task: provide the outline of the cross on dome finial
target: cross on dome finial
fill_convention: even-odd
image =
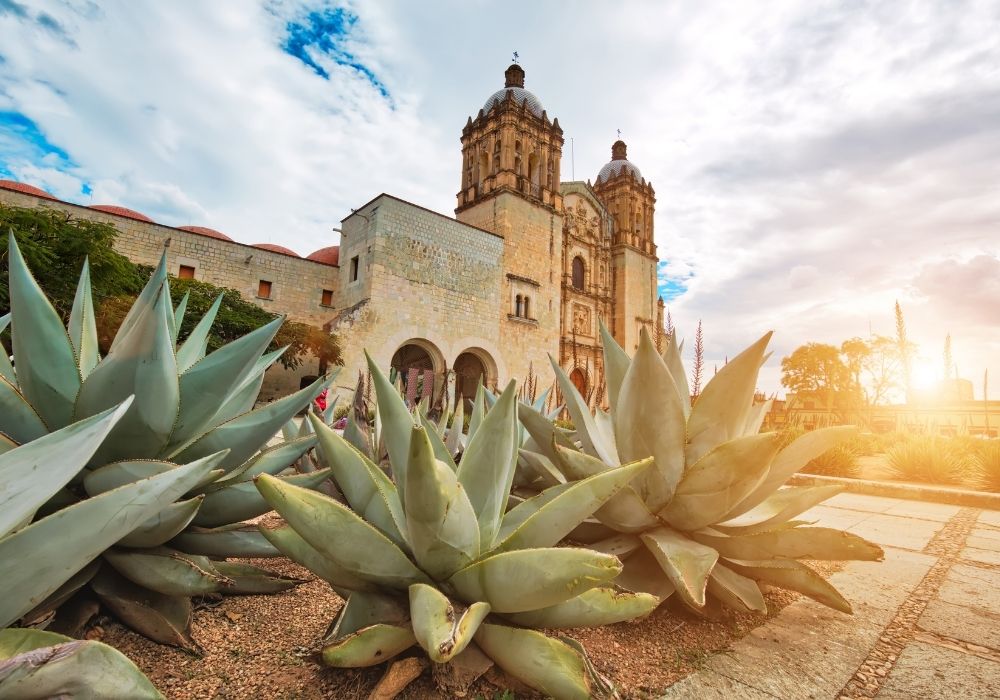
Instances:
[[[517,51],[513,51],[513,58],[512,62],[515,64],[518,64],[519,55]]]

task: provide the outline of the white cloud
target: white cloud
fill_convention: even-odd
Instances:
[[[656,237],[667,275],[688,288],[671,306],[674,322],[690,336],[703,319],[709,367],[735,354],[770,327],[777,330],[763,388],[776,391],[780,357],[806,341],[835,342],[868,332],[893,333],[892,302],[902,301],[912,336],[932,355],[951,331],[959,367],[972,378],[997,359],[1000,310],[993,281],[1000,251],[1000,74],[1000,6],[990,1],[918,0],[904,6],[837,2],[556,4],[552,3],[349,3],[358,18],[341,47],[387,87],[388,100],[364,74],[313,47],[307,55],[332,76],[329,81],[281,49],[287,25],[333,4],[319,2],[93,3],[36,0],[26,18],[0,15],[0,109],[27,115],[71,163],[45,163],[0,137],[0,166],[72,200],[88,182],[94,203],[107,200],[137,209],[164,223],[210,225],[242,241],[283,243],[304,254],[336,241],[329,227],[383,190],[450,213],[459,181],[461,127],[498,87],[512,50],[520,52],[530,88],[565,129],[563,178],[591,179],[609,156],[609,147],[620,127],[633,160],[657,189]],[[36,21],[41,11],[57,22],[60,31]]]

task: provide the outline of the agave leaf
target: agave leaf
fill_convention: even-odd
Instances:
[[[655,558],[683,600],[693,607],[702,607],[705,603],[705,592],[708,578],[720,555],[713,549],[700,544],[669,528],[663,527],[643,534],[639,537]]]
[[[210,465],[204,463],[181,466],[172,471],[113,490],[68,507],[38,521],[0,541],[0,580],[4,581],[6,593],[0,600],[0,627],[8,625],[47,597],[94,558],[161,509],[181,496],[209,470]],[[29,559],[38,565],[29,567],[22,564]]]
[[[512,379],[496,404],[483,419],[479,430],[470,438],[458,469],[457,476],[478,519],[481,545],[484,550],[489,548],[495,541],[513,481],[517,455],[516,429],[517,413],[516,384]]]
[[[648,593],[658,598],[661,602],[671,596],[676,590],[672,582],[666,575],[654,555],[647,548],[643,547],[626,558],[623,564],[622,573],[615,579],[615,584],[629,591]]]
[[[324,463],[330,465],[335,480],[353,510],[380,530],[398,546],[404,549],[408,546],[404,534],[406,522],[397,489],[378,467],[365,458],[362,454],[317,417],[311,414],[308,419],[316,432],[320,455]]]
[[[737,573],[720,562],[713,568],[708,583],[707,591],[730,608],[747,612],[755,612],[765,614],[767,610],[765,601],[759,587],[755,581]]]
[[[598,407],[594,413],[595,424],[600,435],[605,443],[613,453],[620,455],[617,445],[617,440],[614,429],[614,420],[611,414]]]
[[[0,431],[0,455],[4,454],[14,449],[20,444],[1,432]]]
[[[727,559],[724,564],[739,574],[756,580],[801,593],[829,607],[848,614],[852,613],[851,605],[836,589],[818,574],[807,566],[795,560],[741,561]]]
[[[322,494],[285,483],[267,475],[260,475],[255,481],[259,490],[271,506],[317,551],[357,577],[392,588],[405,589],[412,583],[429,582],[425,574],[416,567],[392,541],[345,506]]]
[[[339,668],[356,668],[377,665],[401,653],[417,642],[409,623],[402,625],[379,623],[358,630],[324,645],[321,650],[321,658],[324,665]]]
[[[171,462],[152,460],[131,460],[111,463],[92,471],[83,478],[83,486],[88,495],[95,496],[115,488],[176,469],[178,465]],[[213,482],[221,475],[221,470],[214,469],[225,456],[226,451],[224,450],[190,463],[193,464],[208,464],[211,471],[207,472],[201,481],[192,488],[196,489]]]
[[[224,486],[220,488],[208,487],[206,497],[193,522],[197,527],[212,528],[254,518],[271,510],[270,506],[260,494],[252,480]],[[278,481],[292,485],[309,489],[316,488],[330,477],[332,470],[327,469],[306,474],[297,474],[285,477],[275,477]]]
[[[798,438],[779,452],[773,460],[766,478],[758,487],[726,515],[724,519],[728,520],[749,511],[762,503],[782,486],[789,478],[812,460],[843,441],[855,436],[859,431],[855,426],[833,426],[808,432]]]
[[[211,306],[188,336],[184,343],[177,350],[177,356],[178,372],[184,372],[205,356],[211,329],[225,293],[220,293]]]
[[[8,245],[9,290],[12,324],[12,348],[17,364],[16,376],[19,390],[51,429],[58,429],[66,426],[71,420],[73,404],[80,389],[81,378],[71,342],[59,316],[28,269],[12,233]],[[119,403],[124,397],[111,403]]]
[[[675,383],[645,329],[643,329],[638,349],[623,379],[617,406],[613,415],[618,454],[623,461],[629,462],[652,456],[657,467],[645,473],[637,486],[650,510],[657,511],[668,503],[684,472],[685,461],[684,446],[686,429],[683,409]]]
[[[231,581],[216,570],[213,564],[207,557],[185,554],[166,548],[135,550],[112,549],[104,553],[104,559],[119,573],[140,586],[168,596],[187,596],[204,595],[220,591],[224,587],[232,585]]]
[[[184,596],[166,596],[135,584],[108,567],[103,567],[92,582],[91,587],[103,604],[128,626],[152,640],[195,652],[199,651],[198,645],[189,634],[192,615],[191,598]]]
[[[173,446],[178,446],[212,427],[211,420],[218,410],[238,389],[244,380],[251,372],[284,321],[284,317],[278,317],[272,321],[214,351],[185,370],[179,377],[180,399],[180,408],[171,441]]]
[[[174,310],[172,332],[173,341],[176,347],[178,336],[186,311],[190,296],[190,290],[184,292],[184,295]]]
[[[549,638],[540,632],[501,625],[485,623],[480,625],[475,637],[476,644],[504,671],[547,696],[570,700],[586,700],[591,697],[591,681],[587,666],[581,654],[563,642]]]
[[[747,422],[745,427],[743,433],[749,435],[760,432],[761,427],[766,416],[770,410],[773,404],[773,400],[769,399],[760,403],[753,404],[747,416]]]
[[[303,437],[290,440],[265,449],[217,481],[218,485],[224,485],[250,481],[256,476],[262,473],[266,473],[275,476],[291,466],[317,444],[317,437],[313,435],[308,435]]]
[[[691,538],[718,551],[721,556],[731,559],[748,560],[760,560],[782,558],[824,560],[847,560],[880,561],[885,555],[880,547],[854,534],[836,529],[820,527],[797,527],[756,534],[731,536],[718,536],[702,532],[690,533]]]
[[[0,347],[0,378],[5,379],[14,387],[17,387],[16,377],[5,347]],[[10,322],[12,314],[8,313],[0,317],[0,335],[7,328]]]
[[[716,447],[689,468],[675,490],[673,500],[659,513],[661,517],[673,527],[680,530],[696,530],[719,521],[727,513],[757,487],[765,477],[778,448],[778,443],[775,434],[759,434],[734,439]]]
[[[405,506],[406,468],[409,457],[409,443],[411,428],[414,422],[401,396],[366,352],[367,362],[375,389],[378,407],[378,415],[384,426],[380,436],[385,442],[393,475],[401,499]]]
[[[355,412],[352,408],[347,415],[347,423],[343,432],[344,439],[358,450],[369,459],[373,459],[374,452],[371,442],[371,435],[369,430],[367,424],[359,425],[355,416]]]
[[[642,542],[638,537],[632,534],[616,534],[604,539],[589,544],[588,548],[596,551],[615,556],[624,561],[632,554],[637,551],[642,547]]]
[[[451,427],[448,431],[445,440],[445,445],[450,455],[455,456],[462,447],[461,440],[464,423],[464,400],[460,397],[453,415]]]
[[[551,460],[543,454],[535,452],[523,448],[518,451],[520,459],[519,463],[525,465],[527,474],[541,481],[544,488],[549,488],[566,482],[566,477],[556,467]]]
[[[747,422],[747,416],[751,407],[758,374],[764,353],[773,332],[769,332],[721,368],[706,385],[693,407],[688,422],[689,445],[687,462],[694,463],[722,442],[729,441],[742,436]]]
[[[557,604],[611,580],[621,571],[621,563],[614,557],[584,549],[568,548],[542,548],[518,550],[491,555],[459,571],[450,578],[449,582],[460,598],[469,603],[482,601],[490,604],[495,613],[510,613],[532,610]]]
[[[586,402],[570,379],[556,361],[550,355],[550,361],[557,377],[558,382],[584,451],[611,466],[618,466],[620,462],[618,456],[606,443],[596,425],[595,420]]]
[[[136,398],[130,408],[95,455],[94,462],[100,464],[126,458],[154,458],[170,438],[178,411],[179,395],[177,371],[166,321],[169,303],[165,285],[149,308],[137,318],[130,333],[120,338],[108,354],[91,372],[80,388],[74,412],[78,419],[93,415],[122,401],[131,394]]]
[[[162,700],[162,696],[134,663],[115,649],[100,642],[73,639],[49,632],[21,629],[0,630],[0,654],[8,647],[25,650],[0,660],[0,696],[11,698],[28,698],[125,697],[140,700],[153,699]]]
[[[592,514],[630,482],[652,465],[652,459],[648,458],[634,463],[599,473],[586,479],[570,484],[555,497],[545,502],[521,521],[517,527],[499,543],[496,549],[503,551],[554,546],[581,522]],[[511,511],[527,508],[536,499],[529,499]]]
[[[454,471],[434,457],[433,450],[424,427],[413,427],[410,442],[405,517],[409,541],[417,564],[436,579],[444,579],[475,560],[480,554],[480,530],[473,506]]]
[[[621,387],[630,364],[630,358],[613,337],[604,324],[603,320],[599,320],[600,337],[602,342],[607,393],[612,412],[616,411]]]
[[[581,627],[594,627],[621,622],[648,615],[660,604],[660,597],[646,593],[621,592],[611,588],[602,587],[591,589],[576,597],[557,605],[532,611],[504,615],[506,619],[520,626],[550,629],[563,629]]]
[[[628,533],[637,533],[659,525],[660,521],[648,509],[645,502],[632,486],[625,486],[604,505],[595,512],[595,517],[602,523],[619,532]]]
[[[282,555],[255,526],[237,523],[212,529],[190,527],[179,534],[170,541],[170,546],[186,553],[204,555],[216,559],[235,557],[250,558],[274,558]]]
[[[233,391],[211,419],[209,423],[214,426],[224,423],[253,409],[262,387],[265,372],[279,359],[290,346],[286,345],[259,358],[253,369],[246,375],[243,382]],[[287,435],[285,439],[291,439]]]
[[[712,526],[718,530],[733,535],[737,534],[748,535],[772,530],[819,503],[843,491],[845,487],[841,485],[810,487],[789,487],[778,490],[770,496],[762,503],[751,510],[737,517]]]
[[[477,387],[476,393],[472,403],[472,408],[467,435],[467,438],[470,442],[478,430],[487,412],[485,396],[485,389],[481,381]]]
[[[167,257],[165,249],[159,262],[143,289],[133,304],[119,328],[112,342],[111,350],[115,349],[116,345],[128,334],[148,307],[152,306],[156,298],[160,294],[164,284],[168,282],[167,269]]]
[[[459,654],[468,646],[479,626],[491,609],[487,603],[478,602],[470,606],[459,615],[446,596],[433,587],[425,584],[414,584],[409,587],[410,612],[412,619],[412,627],[417,641],[435,663],[446,663]]]
[[[234,583],[220,590],[227,595],[247,595],[270,594],[285,591],[306,582],[305,580],[287,576],[266,570],[249,564],[224,561],[212,562],[217,571]]]
[[[175,451],[167,457],[180,462],[190,461],[229,447],[230,453],[219,467],[231,471],[245,462],[268,442],[288,420],[310,403],[326,384],[333,380],[335,373],[327,377],[321,377],[306,388],[230,420],[214,428],[185,447]]]
[[[553,442],[563,448],[576,450],[573,443],[557,430],[553,422],[533,409],[521,404],[518,410],[518,418],[534,441],[539,451],[555,464],[559,464],[559,459],[553,448]]]
[[[675,383],[678,395],[680,399],[685,418],[689,417],[691,410],[691,400],[689,387],[681,356],[682,343],[679,347],[676,337],[676,331],[668,335],[667,345],[662,354],[662,358]]]
[[[145,548],[156,547],[163,545],[185,528],[195,516],[203,500],[203,495],[171,504],[147,520],[117,543],[121,546]]]
[[[67,329],[77,360],[81,375],[84,379],[94,369],[100,360],[97,334],[89,270],[89,258],[85,258],[70,315]]]
[[[607,464],[599,459],[573,448],[564,447],[554,441],[551,447],[557,459],[555,463],[570,481],[583,479],[614,468],[612,465]]]
[[[34,626],[35,621],[43,619],[62,605],[84,586],[92,580],[100,568],[102,562],[98,559],[91,562],[75,574],[54,592],[37,606],[23,616],[21,622],[22,626]]]
[[[436,425],[427,418],[427,416],[421,413],[419,417],[420,424],[424,427],[428,439],[432,446],[435,458],[446,464],[452,471],[456,471],[457,467],[451,454],[439,434]]]
[[[303,566],[330,584],[343,598],[351,591],[374,591],[379,589],[376,585],[357,577],[322,554],[310,545],[288,525],[274,529],[269,529],[262,525],[258,525],[261,534],[286,557]]]
[[[76,423],[0,455],[0,537],[5,536],[27,519],[31,518],[37,510],[80,471],[129,407],[132,399],[126,399],[122,404],[84,421]]]

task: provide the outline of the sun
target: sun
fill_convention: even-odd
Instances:
[[[929,389],[934,388],[940,383],[941,379],[940,368],[933,363],[925,360],[918,360],[913,365],[911,369],[911,381],[914,388],[921,389]]]

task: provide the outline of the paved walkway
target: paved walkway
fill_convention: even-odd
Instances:
[[[846,529],[882,545],[887,553],[884,562],[852,562],[829,579],[854,606],[854,616],[833,611],[808,599],[801,598],[725,652],[711,657],[700,671],[669,687],[666,698],[821,700],[871,698],[902,700],[929,698],[972,700],[1000,697],[1000,512],[844,493],[801,516],[820,525]]]

